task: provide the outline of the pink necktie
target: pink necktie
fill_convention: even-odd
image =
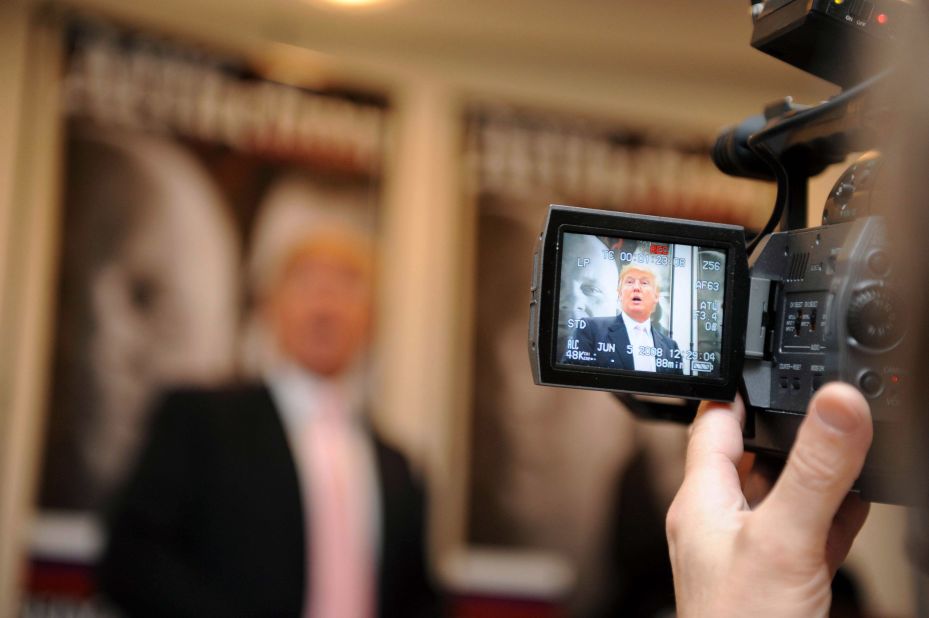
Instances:
[[[305,441],[306,455],[309,459],[308,518],[308,599],[305,612],[306,618],[372,618],[374,603],[374,578],[369,509],[357,445],[358,436],[354,433],[344,399],[333,389],[327,389],[320,399],[321,406],[316,417],[307,423]]]

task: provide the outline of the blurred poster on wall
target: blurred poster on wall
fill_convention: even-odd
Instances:
[[[385,100],[376,94],[330,89],[315,91],[269,81],[243,61],[158,37],[81,19],[69,28],[63,104],[66,124],[59,275],[52,380],[34,549],[33,592],[40,599],[50,582],[79,581],[80,577],[60,577],[60,570],[91,562],[101,542],[94,523],[128,470],[147,425],[151,401],[165,387],[181,384],[209,384],[254,375],[266,357],[262,334],[254,321],[255,298],[278,252],[313,227],[336,219],[374,232],[380,181],[383,137],[388,114]]]
[[[570,602],[572,615],[656,615],[670,604],[671,584],[664,545],[664,513],[678,483],[683,447],[682,427],[637,422],[608,393],[534,386],[527,356],[528,290],[534,246],[550,203],[731,223],[760,228],[775,200],[772,186],[729,178],[717,171],[708,156],[713,135],[683,135],[636,129],[568,115],[489,104],[471,106],[466,117],[469,186],[477,205],[476,324],[473,351],[475,377],[470,438],[468,541],[473,546],[550,551],[571,565],[576,583]],[[576,318],[602,315],[604,299],[613,292],[611,311],[615,314],[615,271],[613,284],[579,281],[563,298],[562,313]]]

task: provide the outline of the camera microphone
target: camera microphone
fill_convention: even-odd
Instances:
[[[750,136],[762,130],[767,122],[765,115],[760,114],[750,117],[739,124],[728,128],[721,132],[714,145],[712,152],[712,158],[715,164],[722,172],[732,176],[765,180],[775,180],[775,175],[766,162],[748,147],[748,141]]]

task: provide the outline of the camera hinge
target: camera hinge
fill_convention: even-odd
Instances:
[[[764,358],[766,337],[771,317],[771,279],[759,277],[751,277],[746,333],[745,352],[745,358],[760,359]]]

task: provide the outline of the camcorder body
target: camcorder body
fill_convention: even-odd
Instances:
[[[746,449],[785,458],[813,393],[826,382],[839,380],[856,386],[869,401],[875,425],[875,444],[856,487],[866,499],[896,503],[912,501],[912,486],[901,471],[909,444],[904,391],[909,377],[903,342],[907,333],[906,293],[881,206],[886,197],[881,150],[884,121],[892,109],[885,87],[892,69],[876,55],[897,45],[895,30],[882,28],[906,17],[904,2],[772,0],[754,5],[753,46],[844,87],[842,93],[816,106],[802,107],[787,99],[721,134],[712,153],[718,168],[731,175],[777,181],[778,194],[769,223],[751,239],[736,226],[552,205],[538,242],[531,284],[529,354],[536,384],[612,391],[639,416],[690,423],[698,400],[731,401],[740,393],[748,411],[744,433]],[[807,228],[807,179],[852,153],[868,151],[841,175],[828,196],[821,227]],[[867,49],[869,63],[851,63],[852,51]],[[841,62],[830,62],[822,54],[846,50]],[[654,397],[674,397],[678,403],[662,403]]]

